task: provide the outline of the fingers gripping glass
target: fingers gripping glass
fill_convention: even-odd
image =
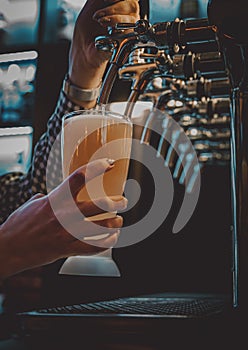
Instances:
[[[105,111],[104,106],[97,109],[73,112],[63,117],[62,126],[62,137],[61,141],[62,155],[63,177],[67,177],[82,165],[86,165],[90,162],[97,159],[106,158],[115,160],[114,167],[109,171],[87,182],[86,176],[86,184],[80,191],[77,197],[77,202],[86,201],[93,201],[102,197],[119,196],[123,195],[125,183],[127,178],[131,150],[132,130],[132,125],[131,121],[122,115],[109,111]],[[112,248],[107,248],[102,252],[94,255],[76,256],[67,258],[59,272],[61,274],[66,274],[96,276],[120,276],[119,270],[116,264],[112,258]],[[104,232],[104,226],[102,226],[102,233],[94,235],[94,230],[91,228],[89,235],[80,236],[81,241],[97,246],[101,246],[103,240],[110,235]],[[94,215],[87,216],[87,213],[82,213],[82,219],[93,225],[97,225],[97,221],[115,217],[117,212],[108,212],[102,208],[103,213]]]

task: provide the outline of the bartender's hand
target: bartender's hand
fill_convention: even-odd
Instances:
[[[78,16],[75,26],[73,38],[69,58],[69,76],[72,83],[82,88],[88,89],[98,87],[100,84],[108,61],[110,57],[109,53],[98,52],[95,47],[95,38],[100,35],[107,35],[107,26],[113,26],[117,23],[124,22],[135,23],[139,18],[139,5],[138,0],[88,0]],[[94,106],[95,101],[81,104],[83,107],[90,108]]]
[[[4,278],[25,270],[51,263],[58,259],[74,255],[95,254],[115,245],[119,235],[119,230],[123,223],[122,217],[117,215],[114,217],[95,222],[96,226],[82,217],[93,216],[102,213],[122,210],[127,206],[127,201],[123,196],[100,198],[94,202],[90,201],[77,202],[77,197],[78,193],[86,183],[85,176],[87,167],[87,181],[112,169],[113,165],[106,159],[94,161],[78,169],[72,174],[59,186],[47,195],[37,194],[14,212],[0,228],[0,277]],[[84,237],[94,236],[107,233],[109,234],[106,238],[102,238],[98,244],[102,247],[92,245],[82,241]],[[69,233],[63,228],[57,218],[62,218],[71,225],[71,232],[76,232],[80,233],[80,240]],[[57,203],[56,210],[56,217],[50,205],[51,199],[53,203]],[[70,201],[67,194],[68,188],[69,183],[71,193],[74,200]],[[75,214],[79,210],[84,214],[75,220]]]

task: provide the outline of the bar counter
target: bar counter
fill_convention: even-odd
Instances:
[[[60,329],[51,329],[46,332],[37,332],[37,334],[21,335],[6,334],[0,342],[0,350],[41,350],[45,349],[49,350],[66,349],[91,349],[95,350],[99,349],[114,350],[145,350],[168,349],[180,349],[184,348],[189,349],[224,349],[225,346],[235,349],[240,349],[244,346],[246,332],[245,327],[246,323],[244,317],[244,313],[233,309],[228,312],[219,315],[215,317],[208,317],[200,319],[147,319],[135,321],[130,319],[130,327],[121,320],[115,321],[112,325],[108,322],[104,323],[103,321],[99,324],[92,322],[82,323],[78,329],[70,327],[69,321],[67,331]]]

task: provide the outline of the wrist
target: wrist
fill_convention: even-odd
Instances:
[[[77,101],[80,103],[85,103],[95,102],[99,96],[100,94],[101,88],[101,84],[96,88],[92,88],[84,89],[72,83],[71,79],[70,79],[68,74],[67,73],[64,79],[62,89],[66,96],[72,101]]]
[[[100,61],[100,62],[96,60],[98,63],[88,60],[86,55],[81,52],[76,52],[73,49],[73,53],[71,52],[70,56],[68,73],[72,83],[84,89],[88,89],[95,88],[99,86],[102,80],[107,64],[107,60]],[[98,54],[94,51],[95,56]]]
[[[106,64],[101,65],[101,66],[94,69],[88,66],[83,66],[81,63],[80,69],[77,64],[73,64],[72,67],[69,67],[68,73],[67,77],[72,85],[79,89],[88,90],[93,90],[97,91],[99,89],[98,93],[96,97],[88,101],[84,97],[84,99],[77,98],[77,94],[73,94],[71,97],[70,94],[66,94],[69,99],[75,103],[83,108],[89,109],[95,107],[97,102],[97,98],[99,95],[103,76],[106,68]],[[94,94],[91,95],[94,96]]]

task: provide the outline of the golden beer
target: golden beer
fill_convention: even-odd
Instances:
[[[93,112],[85,114],[78,114],[64,120],[63,145],[63,176],[65,178],[81,166],[95,159],[106,158],[116,160],[113,169],[102,176],[97,177],[91,180],[89,187],[88,185],[81,190],[78,196],[78,201],[90,200],[101,197],[105,194],[108,196],[122,195],[127,177],[131,151],[132,137],[132,123],[116,113],[110,112],[101,113]]]

